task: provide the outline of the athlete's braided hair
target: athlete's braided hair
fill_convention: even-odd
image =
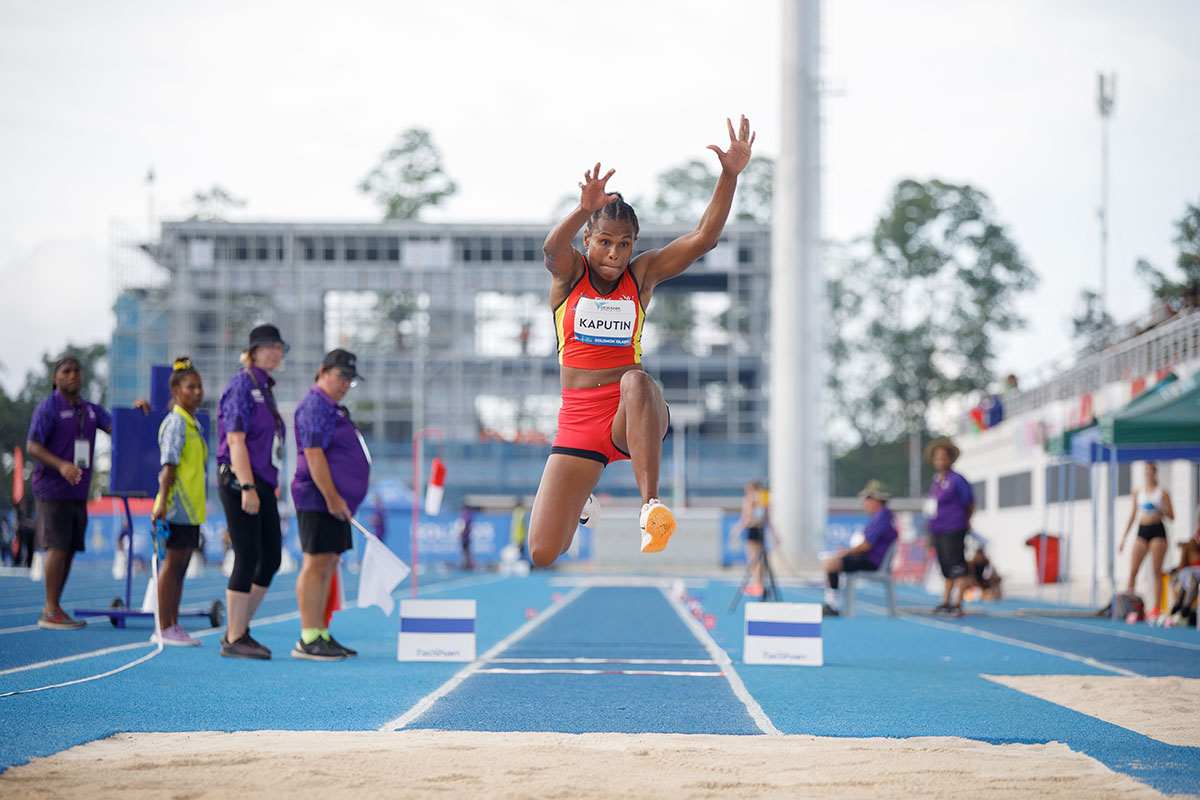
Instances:
[[[635,240],[639,232],[639,224],[636,213],[632,207],[625,201],[620,193],[615,193],[617,199],[593,213],[586,224],[586,229],[590,233],[595,222],[602,217],[610,218],[614,220],[627,222],[632,225]]]

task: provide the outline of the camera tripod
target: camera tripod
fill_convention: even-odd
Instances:
[[[750,585],[756,565],[760,565],[762,573],[762,592],[758,599],[762,601],[779,601],[781,597],[770,561],[767,548],[764,543],[755,559],[747,562],[745,573],[728,609],[729,613],[733,613],[736,609],[745,592],[745,588]]]

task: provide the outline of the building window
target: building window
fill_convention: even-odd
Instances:
[[[337,260],[336,249],[336,241],[334,237],[322,237],[322,250],[323,260],[328,262]]]
[[[312,261],[316,260],[316,247],[314,237],[299,237],[298,240],[299,247],[304,261]]]
[[[523,257],[525,261],[531,262],[540,260],[539,253],[540,248],[536,241],[533,237],[525,237],[523,240]]]
[[[504,262],[512,262],[515,256],[514,249],[514,242],[512,237],[502,237],[501,242],[501,260]]]
[[[1072,500],[1086,500],[1091,498],[1090,473],[1088,468],[1083,466],[1062,464],[1047,467],[1045,471],[1046,484],[1045,485],[1047,502],[1054,503]],[[1075,472],[1073,493],[1071,483],[1071,474],[1068,470],[1068,466],[1072,466]],[[1060,484],[1063,488],[1060,495]]]
[[[386,260],[390,262],[398,262],[400,259],[400,254],[399,241],[398,237],[386,237]]]
[[[492,243],[490,239],[485,237],[480,240],[480,244],[479,261],[491,261],[493,257]]]
[[[367,237],[366,242],[366,261],[378,261],[380,258],[380,241],[378,237]]]
[[[267,237],[261,236],[255,237],[255,259],[259,261],[266,261],[270,259],[270,251]]]
[[[1028,506],[1032,504],[1031,479],[1031,471],[1024,472],[1000,477],[998,483],[998,489],[997,508]]]
[[[249,257],[249,247],[247,237],[243,236],[236,236],[234,239],[234,259],[238,261],[246,261]]]
[[[975,483],[970,484],[974,498],[976,510],[981,511],[986,508],[986,493],[987,486],[986,481],[980,481]]]
[[[360,254],[360,243],[358,239],[351,237],[347,237],[344,241],[344,260],[348,262],[353,262],[359,260]]]
[[[742,245],[738,249],[738,264],[747,264],[752,263],[754,254],[752,247]]]

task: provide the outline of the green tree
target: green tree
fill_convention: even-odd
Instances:
[[[383,212],[384,219],[417,220],[424,209],[437,206],[457,192],[457,183],[445,173],[440,152],[434,144],[430,132],[420,128],[410,128],[399,135],[377,164],[358,184],[360,192],[371,195]]]
[[[1175,222],[1176,234],[1172,242],[1180,249],[1174,264],[1181,276],[1178,280],[1173,279],[1143,258],[1138,260],[1135,270],[1156,298],[1167,305],[1171,311],[1177,311],[1186,305],[1200,305],[1200,206],[1187,203],[1183,217]]]
[[[1084,352],[1094,352],[1106,346],[1108,340],[1099,336],[1103,333],[1113,329],[1115,321],[1103,306],[1099,293],[1085,289],[1080,292],[1077,306],[1077,310],[1071,321],[1072,339],[1082,346]]]
[[[1000,223],[987,195],[973,186],[903,180],[895,187],[889,206],[869,239],[861,239],[848,248],[829,282],[829,388],[840,416],[854,429],[860,442],[870,445],[898,439],[903,433],[924,433],[931,405],[943,399],[987,388],[994,378],[994,335],[1020,328],[1025,322],[1014,307],[1018,297],[1035,286],[1037,279]]]
[[[228,190],[215,183],[209,190],[196,190],[190,201],[193,207],[193,212],[187,219],[191,221],[204,220],[224,220],[227,212],[231,210],[244,207],[246,203],[246,199],[236,197]]]
[[[682,291],[668,289],[665,283],[656,290],[651,301],[651,310],[648,310],[648,318],[657,328],[664,344],[675,344],[686,350],[689,346],[692,332],[695,325],[695,313],[690,294]]]
[[[705,160],[693,159],[659,174],[656,179],[656,195],[650,206],[648,219],[661,224],[695,223],[699,220],[712,196],[718,177]],[[733,216],[735,220],[769,223],[771,218],[774,161],[768,157],[754,155],[739,178],[737,191],[735,195]]]

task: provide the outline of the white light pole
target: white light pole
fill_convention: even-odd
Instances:
[[[782,78],[780,155],[776,170],[772,232],[769,459],[772,518],[787,556],[799,564],[815,565],[827,514],[827,457],[822,432],[821,396],[823,387],[822,359],[824,282],[821,264],[820,207],[820,127],[819,60],[820,0],[783,0],[782,5]]]
[[[1099,81],[1097,102],[1101,121],[1101,199],[1098,214],[1100,225],[1100,298],[1101,312],[1107,312],[1107,272],[1108,250],[1108,182],[1109,120],[1112,114],[1115,100],[1115,72],[1107,76],[1101,73],[1097,76]]]

